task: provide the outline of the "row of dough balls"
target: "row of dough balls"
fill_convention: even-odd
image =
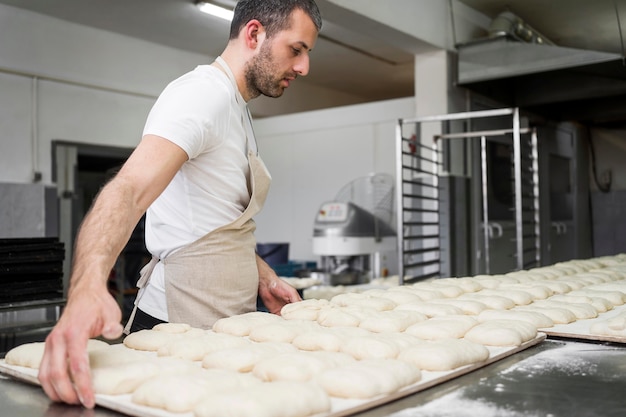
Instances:
[[[111,345],[98,340],[89,340],[88,350],[93,387],[96,394],[111,395],[128,395],[134,405],[161,409],[175,413],[193,412],[196,417],[249,416],[271,417],[275,416],[301,417],[328,412],[331,406],[329,395],[318,385],[311,382],[287,381],[265,382],[251,374],[221,369],[205,369],[198,363],[175,357],[159,357],[128,348],[121,344]],[[38,369],[45,346],[44,342],[22,344],[8,352],[5,359],[7,364]],[[161,329],[168,331],[167,326]]]

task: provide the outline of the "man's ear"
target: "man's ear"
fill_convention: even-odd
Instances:
[[[266,34],[264,26],[257,20],[253,19],[248,22],[245,27],[244,32],[246,45],[251,49],[257,49],[262,43],[265,38]]]

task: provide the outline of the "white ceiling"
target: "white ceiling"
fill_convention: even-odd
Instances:
[[[197,53],[215,56],[219,54],[226,42],[228,22],[199,13],[190,0],[1,0],[1,3],[70,21]],[[413,54],[377,39],[370,26],[360,34],[354,23],[357,16],[348,15],[326,0],[317,0],[325,20],[325,25],[313,55],[310,75],[302,81],[360,96],[365,102],[409,96],[413,94]],[[617,4],[623,26],[626,31],[626,0],[459,0],[492,18],[504,10],[511,10],[557,45],[578,48],[621,53],[621,43],[615,8]]]

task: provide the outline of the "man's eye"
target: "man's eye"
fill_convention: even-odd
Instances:
[[[301,52],[302,51],[298,48],[292,48],[294,55],[299,55]]]

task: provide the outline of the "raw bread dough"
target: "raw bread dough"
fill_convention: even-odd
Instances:
[[[449,371],[464,366],[484,361],[489,358],[489,352],[487,348],[481,344],[461,339],[444,339],[436,341],[427,342],[405,349],[399,354],[398,359],[413,365],[420,369],[430,371]]]
[[[479,322],[484,322],[492,320],[499,320],[503,319],[508,320],[516,320],[525,321],[533,325],[536,329],[553,327],[555,322],[546,315],[540,312],[524,311],[514,310],[486,310],[480,313],[477,318]]]
[[[321,327],[318,323],[304,320],[285,320],[262,325],[251,330],[249,337],[250,340],[258,342],[279,342],[290,343],[294,338],[303,333],[315,330]]]
[[[281,315],[284,319],[291,320],[293,319],[298,320],[316,320],[320,309],[328,305],[329,301],[325,299],[309,299],[298,302],[287,304],[281,309]]]
[[[252,375],[218,370],[198,370],[194,372],[182,374],[175,374],[159,375],[139,385],[132,394],[131,401],[136,404],[163,409],[170,412],[179,413],[191,412],[206,396],[224,389],[237,389],[244,390],[251,386],[263,383]]]
[[[591,289],[589,287],[583,288],[585,289],[570,292],[568,295],[575,296],[599,297],[605,299],[614,306],[618,306],[623,305],[626,301],[626,294],[619,291],[606,291]]]
[[[156,352],[160,347],[172,341],[182,337],[182,333],[172,333],[150,329],[144,329],[130,334],[124,338],[123,343],[126,347],[137,350],[146,351],[152,351]]]
[[[456,286],[460,288],[465,292],[474,292],[479,291],[484,288],[476,279],[468,277],[463,277],[459,278],[442,278],[431,281],[434,285],[449,285]]]
[[[327,327],[357,327],[360,323],[360,319],[355,312],[348,312],[345,308],[337,307],[328,307],[320,310],[318,314],[317,321],[320,325]]]
[[[506,291],[510,289],[523,291],[529,294],[532,298],[534,300],[546,299],[554,294],[554,291],[549,288],[549,287],[532,283],[528,284],[525,283],[521,284],[516,284],[506,285],[499,288],[501,290]]]
[[[19,366],[36,369],[39,369],[45,348],[45,342],[30,342],[15,347],[8,351],[5,357],[6,363],[10,365]],[[96,339],[90,339],[87,343],[87,351],[89,352],[109,347],[109,344],[103,341]]]
[[[159,367],[155,361],[145,360],[141,362],[128,363],[108,366],[101,368],[96,368],[91,370],[92,382],[94,392],[98,394],[115,395],[127,394],[131,393],[142,383],[158,375],[159,371]]]
[[[492,320],[476,325],[465,334],[465,339],[477,343],[488,346],[519,346],[537,336],[537,331],[535,326],[527,322],[518,320]]]
[[[471,316],[463,315],[452,315],[432,318],[423,322],[417,323],[407,328],[405,333],[412,335],[425,340],[432,340],[456,338],[461,338],[473,327],[478,324],[477,320]]]
[[[225,333],[237,336],[248,336],[251,330],[261,325],[284,320],[284,319],[277,315],[269,313],[256,311],[220,319],[215,322],[212,328],[213,331],[219,333]]]
[[[571,295],[574,291],[564,295],[557,295],[550,297],[549,301],[560,301],[568,303],[573,303],[586,304],[590,305],[597,310],[598,313],[602,313],[613,309],[614,305],[607,300],[607,299],[599,297],[593,297],[585,295]]]
[[[183,323],[159,323],[152,328],[153,330],[166,332],[169,333],[185,333],[191,330],[193,328],[189,324]]]
[[[622,313],[612,318],[603,320],[598,322],[594,323],[590,326],[590,334],[624,338],[626,335],[626,313]]]
[[[292,341],[293,346],[304,351],[316,351],[320,350],[327,351],[339,351],[342,344],[343,344],[344,338],[340,333],[333,331],[334,328],[322,328],[322,329],[305,332],[295,337]]]
[[[392,393],[421,380],[421,374],[418,368],[408,363],[393,359],[365,359],[345,366],[324,371],[316,378],[317,383],[332,397],[345,398],[367,399],[382,395]]]
[[[493,295],[481,294],[482,291],[477,293],[466,293],[459,297],[459,299],[469,300],[473,300],[478,301],[484,304],[489,308],[499,310],[503,310],[512,308],[516,305],[514,301],[507,297],[502,296],[498,295]]]
[[[251,343],[248,339],[227,334],[210,332],[206,332],[201,336],[195,336],[185,337],[184,335],[161,346],[157,351],[157,356],[169,356],[183,359],[191,361],[201,361],[205,355],[211,352],[223,349],[245,346]]]
[[[527,292],[520,290],[511,289],[504,287],[500,287],[497,289],[486,289],[474,294],[480,295],[493,296],[503,297],[507,298],[511,300],[517,305],[526,305],[530,304],[533,300],[532,296]]]
[[[361,320],[359,327],[375,333],[392,332],[401,332],[403,331],[412,324],[426,320],[427,316],[417,311],[413,311],[397,309],[396,310],[382,311],[374,315],[365,318]]]
[[[566,324],[571,323],[576,321],[577,319],[573,312],[570,310],[565,308],[551,307],[543,307],[533,304],[526,306],[519,306],[514,309],[518,311],[523,311],[538,312],[543,314],[547,316],[556,324]]]
[[[399,346],[395,341],[380,335],[373,335],[369,336],[360,336],[348,338],[339,350],[348,354],[359,360],[375,358],[384,358],[391,359],[397,357],[400,350]]]
[[[554,294],[564,294],[572,291],[572,287],[567,284],[567,283],[559,281],[544,280],[540,280],[535,282],[536,285],[544,286],[549,288]]]
[[[246,346],[219,350],[211,352],[204,356],[202,363],[203,368],[212,368],[225,369],[240,372],[251,372],[254,366],[262,360],[283,353],[295,352],[298,350],[292,344],[286,343],[265,342],[263,343],[252,343]]]
[[[405,292],[419,297],[422,301],[426,301],[439,298],[444,298],[445,296],[442,291],[435,289],[428,289],[416,286],[418,285],[416,284],[412,285],[406,285],[395,287],[388,289],[389,292]]]
[[[373,289],[364,292],[363,294],[384,298],[388,299],[399,305],[406,303],[419,301],[423,301],[422,298],[415,294],[405,291],[397,291],[377,289]]]
[[[309,382],[278,381],[276,382],[260,384],[245,390],[234,389],[224,390],[207,396],[194,410],[194,417],[225,417],[229,416],[246,417],[305,417],[330,411],[331,405],[329,396],[319,385]]]
[[[395,311],[412,311],[421,313],[428,317],[432,317],[452,315],[460,315],[464,314],[462,309],[451,304],[447,304],[428,302],[412,302],[403,304],[397,307]]]
[[[577,319],[585,319],[594,318],[598,316],[597,310],[592,306],[588,304],[559,301],[550,299],[546,300],[539,300],[532,304],[533,305],[539,307],[565,308],[571,311],[575,315]]]
[[[443,294],[445,298],[455,298],[466,292],[460,286],[451,284],[439,283],[437,280],[426,282],[422,282],[415,285],[420,288],[434,290]]]
[[[392,310],[398,305],[391,300],[387,298],[372,296],[360,293],[345,293],[334,296],[331,300],[331,303],[340,306],[353,306],[369,308],[379,311]]]
[[[262,359],[253,367],[252,374],[257,377],[266,382],[278,381],[308,381],[325,369],[330,369],[354,359],[348,355],[338,352],[329,352],[318,351],[314,352],[296,352],[277,355]]]
[[[482,311],[488,308],[485,304],[479,301],[475,300],[448,299],[447,299],[437,299],[429,302],[435,304],[439,304],[450,305],[455,307],[461,310],[462,314],[471,315],[478,315]]]

